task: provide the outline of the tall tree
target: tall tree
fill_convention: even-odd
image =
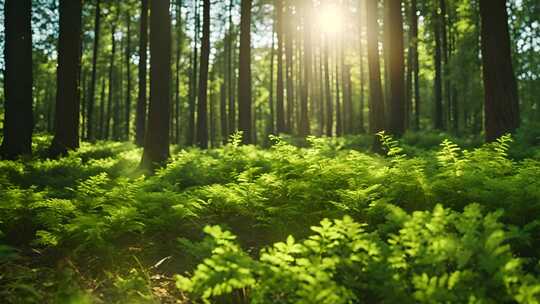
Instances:
[[[484,96],[486,141],[493,141],[506,133],[515,131],[519,126],[520,122],[519,105],[516,80],[512,63],[510,41],[508,26],[508,18],[505,0],[480,0],[482,61],[483,65]]]
[[[203,23],[201,47],[200,70],[198,92],[197,123],[197,128],[196,132],[197,136],[197,144],[201,149],[208,149],[208,103],[207,99],[208,89],[209,64],[210,44],[210,0],[203,0]]]
[[[442,130],[444,127],[443,100],[442,91],[442,62],[441,29],[441,18],[438,4],[436,1],[434,5],[433,20],[434,33],[435,47],[434,57],[435,71],[434,91],[435,102],[435,106],[434,117],[433,121],[435,129]]]
[[[390,91],[389,105],[390,109],[389,114],[389,132],[395,136],[399,136],[403,135],[405,131],[406,109],[406,105],[404,75],[404,55],[403,32],[403,20],[401,12],[401,0],[386,0],[388,4],[389,23],[385,23],[385,31],[388,31],[389,40],[388,45],[390,50],[388,56],[389,60],[388,65],[388,72],[390,81],[389,85]]]
[[[131,92],[132,88],[131,83],[131,51],[132,53],[131,46],[131,17],[129,13],[130,12],[126,12],[126,21],[127,25],[126,42],[125,57],[126,63],[125,61],[126,67],[126,81],[127,81],[126,85],[125,108],[125,120],[124,131],[125,139],[129,140],[130,131],[131,123],[130,124],[131,118]]]
[[[378,35],[379,29],[377,17],[377,0],[366,0],[367,36],[367,45],[369,77],[370,98],[369,99],[369,129],[372,135],[385,129],[385,114],[380,72],[379,50],[378,43]],[[381,145],[379,140],[375,139],[373,147],[373,151],[380,152],[381,150]]]
[[[150,98],[147,133],[145,137],[144,149],[141,163],[141,167],[147,169],[152,169],[164,163],[169,158],[169,127],[170,113],[171,59],[171,19],[169,11],[170,0],[162,0],[160,1],[150,1],[150,8],[151,13],[150,22]]]
[[[311,16],[312,4],[312,0],[304,0],[303,9],[304,14],[303,19],[304,48],[303,65],[304,70],[301,101],[300,106],[300,115],[299,128],[298,132],[299,136],[304,137],[310,134],[310,126],[308,109],[309,99],[311,89],[312,59],[311,30],[311,24],[308,18]]]
[[[329,44],[330,44],[328,35],[325,35],[324,50],[324,78],[326,98],[326,136],[331,137],[333,134],[333,104],[331,86],[330,74],[332,73],[330,69],[329,60],[330,55],[329,48]]]
[[[114,97],[116,88],[115,69],[116,43],[116,39],[115,35],[117,27],[117,20],[113,20],[111,23],[111,52],[109,60],[108,83],[108,96],[106,113],[105,120],[105,133],[104,135],[105,139],[109,139],[114,136],[114,131],[112,131],[115,127],[114,123],[111,127],[111,120],[113,120],[113,104],[115,101]]]
[[[252,0],[242,0],[241,5],[240,43],[239,64],[238,96],[239,100],[239,130],[243,132],[243,144],[251,144],[253,140],[252,111],[251,72],[251,18]]]
[[[94,38],[92,60],[92,69],[91,82],[89,90],[89,95],[87,104],[86,117],[86,125],[87,129],[86,134],[86,138],[91,141],[95,140],[95,125],[94,120],[95,94],[97,78],[97,63],[99,48],[100,37],[101,17],[101,11],[100,7],[101,3],[101,0],[97,0],[96,3],[95,13],[94,28]]]
[[[228,128],[230,134],[234,133],[237,129],[236,120],[236,110],[235,91],[234,87],[235,79],[235,74],[233,66],[233,57],[234,52],[233,43],[234,39],[233,34],[234,30],[233,17],[232,11],[234,4],[234,0],[230,0],[228,8],[228,24],[227,53],[227,82],[229,107],[228,110]]]
[[[410,47],[409,49],[411,62],[412,72],[412,77],[414,96],[414,125],[416,130],[420,130],[420,96],[419,73],[419,66],[418,43],[418,27],[417,4],[417,0],[411,0],[410,14]]]
[[[33,83],[32,58],[31,4],[31,0],[5,0],[4,7],[4,13],[5,43],[4,47],[5,69],[4,77],[5,98],[4,138],[0,149],[0,157],[4,159],[14,159],[25,154],[31,154],[32,133],[34,125],[32,103],[32,87]]]
[[[137,145],[142,146],[144,143],[144,138],[146,130],[147,104],[147,64],[148,60],[147,56],[148,34],[148,0],[141,0],[140,32],[139,45],[139,55],[138,78],[138,93],[136,115],[136,128],[135,141]]]
[[[292,21],[293,19],[293,15],[291,11],[291,7],[287,4],[286,9],[286,15],[284,27],[286,28],[285,35],[284,46],[285,44],[286,67],[286,90],[287,94],[286,96],[287,100],[286,123],[286,128],[287,132],[293,132],[293,116],[295,95],[294,86],[294,71],[293,56],[294,30]],[[289,1],[285,2],[289,4]]]
[[[180,94],[180,82],[181,62],[180,62],[183,43],[182,22],[182,0],[178,0],[176,4],[176,34],[177,40],[176,47],[175,66],[176,70],[175,81],[175,110],[174,117],[175,125],[174,136],[178,145],[180,142],[180,109],[181,105]]]
[[[283,23],[283,0],[275,0],[276,18],[277,47],[277,65],[276,104],[276,130],[278,134],[286,131],[285,119],[284,96],[283,62],[283,51],[284,47],[283,30],[284,30]]]
[[[68,150],[73,150],[79,147],[80,84],[81,53],[82,39],[82,0],[60,0],[59,7],[60,14],[59,25],[58,59],[57,74],[57,88],[55,126],[54,137],[49,150],[50,157],[56,157],[67,154]]]
[[[188,146],[191,146],[195,144],[195,120],[196,102],[197,96],[196,92],[198,75],[198,50],[199,28],[199,1],[195,0],[194,3],[194,35],[193,44],[194,42],[193,55],[191,69],[190,85],[189,92],[189,105],[188,103],[189,112],[188,127],[186,141]]]

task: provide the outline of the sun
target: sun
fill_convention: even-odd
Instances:
[[[317,9],[317,22],[319,27],[323,33],[330,34],[336,34],[342,31],[343,25],[343,15],[339,7],[335,5],[331,4],[329,5],[323,5]]]

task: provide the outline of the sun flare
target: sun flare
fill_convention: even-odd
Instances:
[[[342,31],[343,25],[342,27],[343,21],[343,15],[340,9],[335,5],[324,5],[318,8],[317,21],[320,28],[324,33],[331,34],[336,34]]]

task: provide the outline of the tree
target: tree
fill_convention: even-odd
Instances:
[[[161,165],[169,158],[169,130],[170,110],[171,60],[171,18],[169,12],[170,0],[162,0],[160,1],[150,1],[150,8],[151,13],[150,22],[150,97],[148,121],[148,125],[141,164],[141,167],[145,169],[153,169],[157,166]]]
[[[312,72],[311,27],[308,18],[311,14],[312,0],[304,0],[303,10],[304,14],[304,28],[303,26],[304,42],[303,46],[304,48],[304,60],[303,65],[304,69],[303,73],[304,73],[303,83],[301,95],[299,128],[298,132],[299,136],[304,137],[310,134],[310,126],[308,108]]]
[[[243,144],[251,144],[253,140],[252,111],[251,75],[251,16],[252,0],[242,0],[241,5],[240,43],[239,64],[239,83],[238,87],[239,107],[239,130],[243,132]]]
[[[412,69],[412,77],[414,96],[414,125],[416,130],[420,130],[420,97],[419,74],[419,66],[418,43],[418,27],[417,4],[417,0],[411,0],[410,15],[411,22],[410,29],[410,48],[409,48],[411,64],[410,65]]]
[[[0,157],[4,159],[14,159],[25,154],[31,154],[32,133],[34,125],[32,103],[32,89],[33,83],[32,58],[31,4],[31,0],[5,0],[4,13],[5,43],[4,47],[5,69],[4,79],[5,97],[4,137],[0,150]]]
[[[434,125],[434,129],[441,130],[444,128],[443,104],[442,87],[442,62],[441,29],[441,18],[438,6],[435,2],[434,6],[433,21],[434,30],[435,50],[434,54],[435,74],[434,88],[435,106],[434,118],[433,121]]]
[[[196,132],[197,136],[197,144],[201,149],[208,149],[208,103],[207,99],[209,68],[210,40],[210,0],[203,0],[203,22],[200,65],[200,70],[198,92],[197,124],[197,128]]]
[[[277,94],[276,99],[276,130],[278,134],[282,133],[286,131],[285,119],[284,96],[283,62],[283,51],[284,47],[283,30],[283,0],[275,0],[276,17],[276,21],[277,45],[277,79],[276,90]]]
[[[369,86],[370,90],[369,107],[369,129],[372,135],[385,129],[385,118],[384,103],[382,91],[380,71],[379,51],[378,44],[378,37],[379,28],[377,18],[377,0],[367,0],[366,4],[367,32],[368,70],[369,68]],[[379,140],[375,139],[373,147],[373,151],[380,152],[381,150],[381,145]]]
[[[388,31],[389,41],[388,40],[389,52],[388,56],[389,60],[388,65],[389,70],[388,72],[390,81],[389,85],[390,91],[389,105],[390,109],[389,114],[389,132],[396,136],[401,136],[405,133],[406,107],[404,72],[403,21],[401,11],[401,0],[386,0],[388,4],[389,23],[385,24],[385,31]]]
[[[55,119],[55,134],[49,152],[52,158],[67,154],[68,150],[73,150],[79,147],[80,83],[79,77],[81,64],[82,22],[82,0],[60,0],[59,10],[60,12],[60,27],[58,53],[57,82],[56,112]]]
[[[92,69],[91,82],[89,90],[89,95],[87,105],[87,124],[86,122],[87,131],[86,138],[92,142],[95,138],[94,114],[95,100],[95,95],[97,76],[97,62],[99,49],[100,35],[101,13],[100,5],[102,0],[97,0],[96,3],[95,15],[94,26],[94,41],[93,46],[92,65]]]
[[[132,88],[131,81],[131,56],[132,52],[131,47],[131,17],[129,13],[130,12],[126,12],[126,20],[127,26],[125,55],[126,73],[126,78],[127,82],[126,86],[125,107],[125,122],[124,129],[125,139],[129,140],[130,131],[131,123],[130,125],[131,113],[131,92]]]
[[[333,134],[333,104],[331,88],[330,74],[332,73],[330,69],[329,60],[330,55],[329,48],[329,39],[328,35],[325,35],[324,50],[324,71],[326,100],[326,136],[331,137]]]
[[[140,34],[139,43],[139,56],[138,79],[139,84],[136,114],[136,130],[135,141],[137,145],[142,146],[144,143],[144,139],[146,128],[147,106],[147,63],[148,61],[147,56],[148,34],[148,0],[141,0]]]
[[[508,18],[505,0],[480,0],[481,30],[481,48],[483,67],[485,121],[486,141],[493,141],[506,133],[513,132],[519,127],[520,123],[519,104],[516,80],[512,63],[509,32],[508,27]]]

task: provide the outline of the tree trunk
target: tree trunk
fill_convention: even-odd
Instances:
[[[252,0],[242,0],[241,5],[240,43],[239,64],[239,83],[238,87],[239,107],[239,130],[243,132],[243,144],[251,144],[253,140],[252,111],[251,76],[251,35],[250,31],[251,27],[251,16]]]
[[[386,0],[388,4],[389,23],[385,24],[385,31],[388,31],[389,41],[389,47],[391,51],[388,55],[389,59],[388,66],[388,72],[390,80],[390,104],[389,102],[390,109],[389,132],[398,137],[404,134],[405,130],[406,108],[404,73],[403,21],[401,11],[401,0]]]
[[[31,0],[6,0],[4,5],[5,46],[4,51],[5,65],[5,106],[4,137],[0,151],[1,159],[14,159],[25,154],[31,154],[32,135],[34,126],[32,104],[32,86],[33,82],[32,65],[32,43],[31,20]]]
[[[278,46],[277,53],[277,80],[276,89],[277,93],[276,108],[276,130],[278,134],[282,133],[286,131],[285,117],[284,98],[283,62],[284,37],[283,34],[284,29],[283,22],[283,0],[275,0],[276,18],[277,46]]]
[[[274,120],[275,115],[274,114],[274,74],[275,40],[275,33],[276,29],[274,22],[272,30],[271,46],[270,55],[270,73],[269,96],[269,104],[268,102],[269,111],[267,119],[267,128],[264,140],[264,144],[266,145],[268,144],[269,136],[270,135],[275,133]]]
[[[175,81],[175,112],[174,119],[175,125],[174,136],[176,144],[180,144],[180,136],[181,132],[180,123],[180,110],[181,106],[180,93],[180,68],[181,70],[180,62],[181,52],[183,43],[182,22],[182,0],[178,0],[176,8],[177,8],[176,15],[176,33],[177,41],[175,63],[176,70]]]
[[[131,18],[129,14],[130,13],[126,13],[127,30],[126,43],[126,73],[126,77],[127,85],[126,83],[125,116],[125,128],[124,132],[126,141],[129,140],[130,133],[131,109],[131,61],[130,63],[131,55]]]
[[[411,54],[413,79],[414,99],[414,111],[415,129],[418,130],[420,129],[420,96],[419,73],[419,66],[418,43],[418,27],[417,4],[417,0],[411,0],[411,22],[410,35],[411,39],[410,44],[411,44],[410,49]]]
[[[485,121],[486,141],[490,142],[495,140],[506,133],[514,132],[518,128],[520,124],[519,104],[516,81],[512,63],[509,32],[508,27],[508,18],[505,0],[480,0],[482,51],[483,72],[485,107]]]
[[[324,62],[325,80],[326,106],[326,136],[331,137],[333,136],[333,104],[331,86],[330,74],[332,73],[330,69],[329,60],[330,55],[329,48],[329,44],[330,44],[328,36],[326,34],[325,38],[324,51]]]
[[[147,134],[145,140],[143,155],[141,163],[141,167],[147,169],[153,169],[165,163],[169,156],[169,134],[171,70],[171,20],[169,12],[170,0],[162,0],[160,1],[150,1],[150,8],[151,13],[150,24],[150,65],[151,69],[150,74],[150,99]]]
[[[94,106],[95,108],[95,94],[97,78],[97,62],[99,50],[99,46],[101,19],[101,13],[100,8],[101,0],[97,0],[96,5],[94,27],[94,39],[92,61],[92,69],[91,84],[89,90],[89,95],[87,105],[87,116],[86,123],[87,131],[86,138],[90,141],[94,141],[95,139]]]
[[[233,65],[233,55],[234,51],[233,44],[233,29],[232,9],[234,4],[233,0],[230,0],[228,8],[228,21],[229,27],[228,32],[227,47],[228,51],[227,64],[227,75],[228,73],[227,83],[229,103],[228,114],[228,124],[229,134],[233,134],[237,130],[236,117],[236,107],[234,81],[235,75]]]
[[[341,137],[343,134],[343,126],[342,115],[341,102],[340,81],[340,77],[339,70],[341,64],[341,69],[343,69],[343,63],[341,60],[342,56],[340,50],[343,46],[336,42],[335,59],[335,76],[336,98],[335,106],[336,118],[336,136]]]
[[[293,127],[293,116],[295,95],[294,88],[294,78],[293,45],[293,37],[294,30],[292,26],[292,16],[291,9],[288,5],[286,8],[285,29],[286,27],[285,35],[285,39],[286,67],[286,89],[287,93],[286,98],[287,98],[286,125],[286,130],[288,133],[292,133]]]
[[[55,124],[55,134],[49,150],[49,155],[54,158],[67,154],[68,150],[73,150],[79,148],[79,125],[80,103],[80,89],[79,85],[80,77],[81,57],[82,35],[82,0],[60,0],[59,7],[60,14],[59,23],[59,39],[58,56],[57,79],[57,90]]]
[[[189,109],[188,132],[186,140],[188,146],[193,146],[195,143],[195,122],[196,100],[197,96],[195,92],[197,91],[198,69],[198,50],[199,28],[199,4],[198,0],[194,0],[195,9],[194,24],[195,31],[193,55],[192,69],[192,73],[190,81],[189,104]]]
[[[312,71],[312,56],[311,33],[311,25],[308,18],[311,16],[311,12],[312,0],[304,0],[303,7],[304,5],[304,21],[303,31],[304,37],[304,60],[303,65],[304,71],[304,79],[302,87],[302,96],[300,106],[300,117],[298,133],[300,137],[305,137],[310,134],[310,126],[308,108],[310,94],[312,87],[311,81]]]
[[[435,69],[435,93],[434,91],[435,99],[434,125],[434,129],[443,130],[444,128],[443,102],[442,97],[442,69],[441,38],[440,27],[441,19],[437,5],[435,5],[434,18],[434,29],[435,51],[434,59]]]
[[[139,84],[136,115],[136,134],[135,141],[138,146],[142,146],[144,144],[144,140],[146,129],[147,105],[147,63],[148,61],[147,56],[148,34],[148,0],[141,0],[140,40],[139,38],[139,56],[138,79]]]
[[[385,126],[385,119],[384,102],[383,98],[380,74],[380,69],[378,41],[378,36],[379,28],[377,18],[377,0],[367,0],[366,6],[367,24],[367,42],[368,58],[369,80],[370,93],[369,104],[369,128],[371,135],[384,130]],[[373,148],[374,152],[381,152],[381,144],[377,137],[375,138]]]
[[[208,87],[209,65],[210,43],[210,0],[203,0],[203,23],[201,48],[200,69],[198,92],[197,123],[197,128],[196,132],[197,136],[197,145],[202,149],[208,149],[208,103],[207,99]]]

